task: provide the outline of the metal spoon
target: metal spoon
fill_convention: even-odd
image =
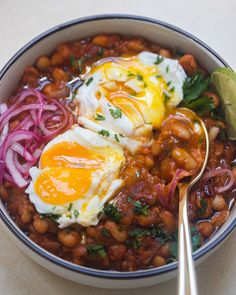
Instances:
[[[179,183],[179,211],[178,234],[178,274],[179,272],[178,281],[178,295],[198,295],[197,287],[195,270],[194,263],[192,255],[192,248],[190,232],[189,224],[188,219],[188,196],[190,191],[193,186],[201,177],[206,167],[208,159],[209,151],[209,142],[207,130],[203,122],[200,118],[199,120],[204,131],[206,144],[206,152],[204,162],[201,169],[197,175],[194,175],[190,183]]]

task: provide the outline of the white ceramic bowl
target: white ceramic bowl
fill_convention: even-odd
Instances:
[[[16,85],[22,74],[25,67],[33,64],[39,55],[50,54],[58,44],[72,40],[79,39],[101,33],[118,33],[143,37],[149,40],[170,48],[174,48],[184,52],[192,53],[197,58],[198,62],[210,72],[219,67],[228,66],[224,60],[215,52],[205,44],[195,37],[188,33],[180,29],[166,23],[145,17],[125,15],[100,15],[75,20],[68,22],[53,28],[37,37],[28,43],[11,58],[0,73],[0,99],[8,97]],[[22,250],[34,260],[44,267],[65,278],[87,285],[105,288],[129,288],[153,285],[169,279],[175,276],[177,272],[177,262],[173,263],[157,268],[132,272],[119,272],[98,270],[76,265],[55,256],[40,247],[28,238],[16,225],[7,212],[3,204],[0,201],[0,211],[1,223],[9,235]],[[235,206],[226,222],[209,242],[194,253],[194,258],[198,264],[213,253],[223,242],[232,231],[236,224]]]

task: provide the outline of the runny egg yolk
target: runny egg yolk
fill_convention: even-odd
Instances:
[[[136,57],[131,57],[129,58],[117,58],[115,63],[113,62],[107,62],[92,68],[91,73],[92,74],[98,71],[104,73],[106,81],[110,81],[112,83],[101,83],[100,85],[105,91],[105,98],[113,105],[121,109],[122,112],[132,121],[136,123],[151,123],[154,128],[159,128],[165,115],[165,96],[162,89],[167,89],[166,81],[158,75],[158,71],[156,67],[142,65]],[[137,91],[134,90],[136,87]],[[156,80],[156,84],[154,80]]]
[[[54,145],[42,154],[40,162],[40,168],[44,169],[40,174],[37,179],[34,186],[36,194],[46,203],[53,205],[62,205],[66,203],[72,202],[83,197],[88,191],[92,183],[92,173],[103,165],[106,159],[100,154],[92,150],[86,148],[75,142],[68,142],[64,141]]]

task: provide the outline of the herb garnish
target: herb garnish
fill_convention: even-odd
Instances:
[[[149,209],[148,205],[142,205],[140,201],[136,201],[132,204],[134,205],[134,212],[139,215],[141,215],[141,214],[145,216],[148,216],[148,210],[149,212],[148,207]]]
[[[114,134],[114,137],[117,142],[121,142],[120,141],[117,134]]]
[[[101,115],[102,114],[97,113],[95,119],[95,120],[100,121],[101,121],[105,120],[105,116]]]
[[[107,204],[103,209],[103,214],[112,220],[116,222],[119,222],[121,218],[121,215],[119,211],[115,205],[113,204]]]
[[[184,100],[182,105],[194,111],[200,115],[202,115],[206,114],[206,113],[211,111],[215,108],[214,105],[212,98],[210,97],[205,96],[194,100],[188,103],[187,104]]]
[[[75,62],[75,59],[73,55],[70,55],[69,62],[70,60],[70,65],[73,66],[74,66]]]
[[[60,214],[40,214],[40,218],[43,219],[47,218],[51,220],[51,221],[55,221],[59,219],[59,218],[63,216]]]
[[[112,237],[111,236],[111,235],[108,229],[104,227],[103,227],[101,231],[102,235],[108,238]]]
[[[100,134],[106,137],[109,137],[110,134],[109,131],[108,131],[104,129],[103,129],[99,131],[98,130],[98,134]]]
[[[107,257],[106,256],[106,252],[104,246],[99,244],[90,244],[92,245],[87,245],[87,250],[88,254],[92,256],[96,255],[100,255],[103,258]]]
[[[153,63],[157,65],[161,63],[164,59],[164,57],[157,55],[156,61]]]
[[[73,207],[73,203],[70,203],[68,207],[68,210],[69,212],[72,208]]]
[[[97,54],[99,57],[103,56],[104,52],[104,48],[100,47],[99,48]]]
[[[138,76],[136,76],[139,81],[143,81],[143,76],[139,74],[136,75]]]
[[[116,119],[123,117],[122,116],[122,112],[120,108],[116,107],[115,109],[110,109],[110,112],[113,118]]]
[[[78,210],[75,209],[73,212],[73,213],[76,219],[77,218],[79,217],[79,213]]]
[[[93,77],[91,77],[84,83],[88,86],[93,80]]]
[[[170,72],[169,71],[169,64],[166,68],[166,73]]]
[[[198,209],[198,213],[201,215],[205,214],[207,207],[207,203],[205,199],[203,198],[200,199],[200,203],[201,207]]]

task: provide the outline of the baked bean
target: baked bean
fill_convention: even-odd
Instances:
[[[236,184],[236,167],[235,165],[232,169],[232,171],[234,179],[234,183]]]
[[[38,217],[34,220],[33,225],[35,229],[38,233],[43,234],[47,232],[49,228],[49,225],[47,221],[48,220],[42,219],[39,217]]]
[[[198,67],[197,64],[196,60],[195,59],[192,55],[188,54],[186,54],[182,56],[179,60],[180,65],[182,66],[187,73],[187,74],[191,76],[196,72]]]
[[[160,143],[158,141],[154,141],[151,148],[152,150],[153,155],[156,156],[157,156],[161,153],[162,149]]]
[[[75,230],[71,230],[71,232],[68,228],[66,229],[60,230],[57,235],[59,241],[65,246],[71,248],[75,246],[80,242],[81,238],[80,234],[76,231]]]
[[[110,233],[115,240],[122,243],[123,242],[127,239],[128,233],[127,235],[127,231],[123,230],[120,230],[118,225],[115,222],[111,221],[106,221],[105,226],[105,227]]]
[[[31,222],[33,217],[33,214],[31,210],[29,209],[31,208],[25,207],[27,208],[23,208],[20,218],[22,223],[27,224]]]
[[[136,39],[132,39],[134,40],[130,40],[127,44],[127,47],[132,50],[140,52],[140,51],[144,51],[145,50],[145,46],[142,40]]]
[[[64,60],[69,59],[71,55],[71,51],[67,44],[60,44],[57,48],[57,52],[62,56]]]
[[[107,35],[100,35],[93,37],[92,42],[93,44],[104,47],[108,46],[109,39]]]
[[[22,82],[29,85],[29,86],[36,87],[38,83],[39,75],[39,73],[37,69],[33,67],[29,67],[25,69],[24,74],[22,80]]]
[[[223,210],[223,209],[227,208],[227,204],[225,200],[223,195],[221,195],[217,194],[214,198],[212,202],[212,208],[217,211]]]
[[[87,228],[86,231],[87,235],[90,237],[95,237],[97,233],[96,228],[91,226]]]
[[[185,141],[188,141],[191,137],[191,133],[189,131],[183,124],[177,122],[171,126],[171,131],[173,135]]]
[[[202,236],[206,239],[210,238],[210,237],[213,233],[215,229],[214,230],[214,226],[210,223],[206,221],[204,221],[199,223],[198,222],[197,228],[198,226],[198,230]]]
[[[174,217],[172,213],[166,210],[164,211],[162,211],[159,215],[161,219],[164,224],[164,225],[168,232],[173,232],[175,229],[175,221]]]
[[[217,108],[220,104],[220,99],[215,93],[211,92],[205,92],[204,91],[203,96],[207,96],[212,98],[215,108]]]
[[[73,249],[73,254],[75,258],[79,259],[81,257],[86,255],[87,254],[87,250],[85,246],[81,245]]]
[[[69,80],[69,76],[66,72],[59,68],[55,68],[52,73],[52,76],[55,81],[62,81],[67,82]]]
[[[36,66],[39,70],[43,72],[47,72],[50,68],[51,62],[50,64],[50,59],[46,56],[41,56],[41,58],[40,56],[36,62]]]
[[[161,50],[160,48],[159,54],[164,57],[167,58],[171,58],[172,56],[169,50],[162,48]]]
[[[0,187],[0,196],[3,201],[7,201],[10,195],[9,194],[5,187],[2,185]]]
[[[170,247],[170,243],[165,243],[165,244],[161,246],[161,247],[158,251],[158,255],[164,257],[164,258],[168,258],[171,254]]]
[[[154,257],[152,261],[152,265],[155,267],[159,267],[166,264],[166,260],[161,256],[158,255]]]
[[[137,179],[137,177],[140,173],[140,169],[137,167],[128,167],[126,168],[122,171],[122,175],[125,180],[126,185],[130,185],[134,183]]]
[[[64,98],[68,97],[70,93],[70,89],[65,85],[58,83],[49,83],[43,88],[43,92],[46,96],[54,98]]]
[[[185,150],[181,148],[174,148],[171,153],[173,158],[177,163],[188,171],[190,171],[196,169],[197,165],[197,163],[189,153]]]
[[[223,224],[227,218],[229,214],[229,210],[224,210],[217,212],[211,219],[211,224],[216,227],[219,227],[223,225]]]
[[[62,55],[59,53],[54,53],[51,58],[51,64],[54,66],[59,66],[63,64],[64,63],[64,59]]]

